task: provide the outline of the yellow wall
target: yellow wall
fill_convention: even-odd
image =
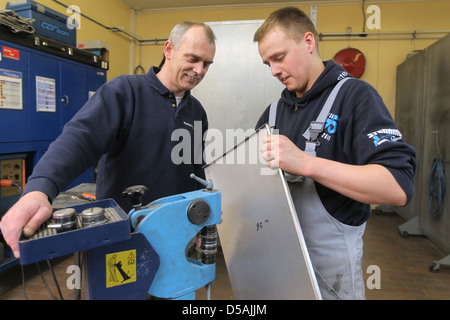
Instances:
[[[348,47],[353,47],[363,51],[367,62],[366,70],[362,78],[370,83],[379,91],[392,115],[394,116],[395,106],[395,99],[396,69],[397,65],[404,61],[409,52],[425,48],[438,39],[424,40],[366,40],[345,39],[341,40],[327,40],[321,41],[319,46],[321,54],[323,60],[332,59],[337,52]],[[369,3],[378,5],[381,10],[381,30],[369,30],[366,26],[366,32],[374,32],[428,30],[450,30],[450,20],[447,15],[450,10],[450,1],[422,1],[387,3]],[[144,39],[167,38],[173,25],[184,20],[214,21],[251,20],[265,19],[271,12],[280,7],[266,7],[268,8],[192,10],[181,12],[158,12],[137,14],[137,33]],[[318,5],[318,18],[317,27],[319,33],[346,33],[347,27],[351,27],[353,32],[362,32],[363,20],[361,4],[353,5]],[[160,45],[143,45],[141,52],[141,63],[147,71],[151,65],[158,65],[162,57],[162,44]],[[310,6],[299,6],[300,8],[309,14]],[[365,14],[367,18],[371,14]]]
[[[409,52],[416,50],[422,50],[438,39],[372,40],[349,40],[345,39],[340,41],[326,40],[321,42],[320,49],[323,59],[332,59],[339,50],[349,47],[357,48],[364,53],[367,62],[366,71],[361,78],[372,84],[380,93],[392,115],[395,114],[396,67],[405,60]],[[382,3],[378,4],[381,10],[381,30],[370,30],[366,28],[367,32],[417,31],[436,30],[450,30],[450,20],[447,15],[450,10],[450,1],[399,2],[395,3]],[[343,5],[338,7],[328,6],[319,6],[318,11],[318,30],[322,33],[345,33],[348,25],[355,32],[361,32],[363,27],[363,19],[361,5]]]
[[[422,40],[379,40],[344,39],[340,40],[325,40],[320,42],[319,47],[321,55],[324,60],[332,59],[337,52],[348,47],[353,47],[363,51],[367,61],[366,70],[362,78],[370,83],[379,91],[390,111],[394,116],[395,102],[396,68],[406,57],[409,52],[425,48],[438,39]],[[371,2],[365,5],[376,4],[381,8],[381,30],[370,30],[366,28],[367,32],[439,30],[450,30],[450,20],[447,15],[450,10],[450,0],[435,1],[389,2],[383,1],[379,3]],[[184,20],[196,20],[209,22],[216,21],[245,20],[263,20],[274,10],[281,6],[270,7],[211,9],[145,13],[136,14],[136,34],[144,39],[167,38],[173,25]],[[133,70],[140,63],[146,71],[153,65],[159,65],[162,58],[162,44],[142,45],[141,50],[136,46],[135,64],[130,56],[130,39],[123,34],[110,31],[82,17],[81,26],[77,33],[77,41],[99,40],[109,43],[110,49],[110,69],[108,79],[124,74],[128,74],[131,66]],[[318,33],[344,33],[350,26],[353,32],[362,32],[363,24],[362,8],[360,4],[333,5],[318,5]],[[68,5],[78,5],[82,13],[109,27],[122,27],[132,30],[130,19],[131,10],[119,0],[61,0]],[[38,0],[38,2],[67,15],[65,8],[51,0]],[[310,6],[299,6],[299,8],[309,13]],[[0,10],[6,6],[7,1],[0,0]]]
[[[101,40],[109,44],[110,52],[110,69],[108,72],[108,80],[120,75],[129,73],[130,49],[130,42],[129,38],[119,33],[112,32],[85,18],[81,18],[81,28],[77,30],[77,41],[97,40]],[[108,27],[121,27],[130,28],[130,9],[119,0],[62,0],[61,2],[67,5],[76,5],[80,7],[81,13],[95,20]],[[71,15],[66,12],[66,8],[50,0],[38,0],[37,2],[43,5],[66,15]],[[0,0],[0,9],[4,9],[8,1]]]

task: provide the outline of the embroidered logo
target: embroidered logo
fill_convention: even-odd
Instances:
[[[396,129],[380,129],[380,130],[368,134],[368,138],[373,140],[374,145],[377,147],[382,144],[386,142],[394,142],[399,140],[402,139],[402,135],[400,131]]]
[[[337,131],[338,123],[340,119],[339,116],[332,113],[330,113],[327,118],[325,122],[324,129],[324,131],[320,138],[322,138],[328,141],[330,141],[332,135]]]

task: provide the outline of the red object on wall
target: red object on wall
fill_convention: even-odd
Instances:
[[[333,58],[335,62],[343,67],[351,75],[356,78],[360,78],[363,74],[365,70],[366,66],[366,61],[365,57],[363,53],[357,49],[351,48],[340,50]]]

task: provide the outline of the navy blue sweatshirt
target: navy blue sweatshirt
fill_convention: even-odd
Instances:
[[[121,197],[122,191],[129,186],[144,185],[149,189],[143,199],[145,204],[162,197],[186,192],[201,188],[194,180],[190,179],[191,172],[204,178],[202,166],[203,134],[207,129],[207,115],[200,102],[187,92],[177,108],[174,92],[169,91],[159,80],[155,74],[160,70],[154,67],[145,75],[120,76],[103,85],[64,128],[63,132],[50,146],[48,150],[36,166],[26,185],[25,192],[40,191],[46,193],[51,201],[78,176],[88,168],[98,163],[97,188],[97,199],[113,198],[126,212],[132,207],[130,201]],[[172,137],[174,131],[179,133]]]
[[[374,88],[369,84],[361,80],[352,79],[344,83],[327,118],[324,131],[318,139],[320,146],[316,147],[317,157],[323,158],[354,165],[379,164],[387,168],[391,173],[405,192],[409,202],[414,192],[414,179],[416,164],[414,148],[403,141],[401,134],[381,98]],[[286,89],[282,92],[278,107],[275,128],[279,130],[279,134],[284,135],[291,139],[301,150],[305,150],[305,139],[303,135],[311,122],[316,120],[328,96],[338,81],[344,77],[350,77],[341,66],[331,60],[324,62],[325,69],[310,89],[301,97],[296,97],[294,93]],[[370,205],[358,202],[348,198],[316,182],[316,189],[321,200],[328,212],[335,218],[341,222],[350,225],[360,225],[368,219],[370,212]],[[268,122],[269,114],[269,108],[267,108],[257,123],[257,128]]]

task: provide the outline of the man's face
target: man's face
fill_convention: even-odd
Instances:
[[[212,64],[215,53],[215,44],[210,42],[207,37],[203,28],[198,26],[194,26],[185,33],[182,44],[178,49],[174,51],[172,46],[170,66],[172,90],[176,93],[183,93],[194,88],[204,77],[210,65]]]
[[[272,75],[287,87],[289,91],[295,92],[298,96],[302,96],[312,86],[310,69],[311,49],[306,40],[304,39],[299,43],[287,35],[284,30],[277,28],[268,31],[258,44],[259,52],[264,64],[268,65],[271,69]]]

